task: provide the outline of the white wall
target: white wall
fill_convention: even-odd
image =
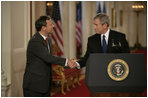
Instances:
[[[96,14],[96,2],[92,1],[94,2],[90,1],[85,1],[87,2],[83,2],[83,12],[84,10],[83,14],[84,12],[82,19],[83,17],[83,24],[82,22],[83,26],[83,31],[82,29],[83,34],[83,38],[82,47],[83,45],[82,50],[82,55],[84,55],[86,51],[87,47],[87,40],[90,35],[94,34],[93,27],[93,18]]]
[[[7,75],[7,84],[10,84],[10,87],[7,95],[5,96],[23,96],[22,89],[22,83],[24,71],[26,63],[26,49],[28,41],[30,38],[30,2],[4,2],[6,1],[2,2],[2,41],[2,68]]]
[[[7,90],[5,91],[9,90],[9,89],[11,82],[11,75],[10,77],[11,71],[11,27],[10,23],[11,25],[10,17],[11,19],[10,8],[11,10],[10,6],[10,2],[2,2],[1,5],[2,5],[1,8],[2,8],[1,13],[2,14],[1,17],[2,21],[0,22],[2,23],[1,28],[1,39],[2,37],[1,42],[2,40],[1,45],[1,50],[2,54],[0,55],[2,55],[1,62],[1,86],[2,84],[1,88],[2,87],[1,93],[2,91],[2,96],[7,96],[8,94],[4,91]]]

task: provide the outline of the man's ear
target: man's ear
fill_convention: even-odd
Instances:
[[[107,24],[105,23],[103,26],[103,28],[107,28]]]
[[[43,25],[41,29],[44,31],[45,31],[46,27],[44,26]]]

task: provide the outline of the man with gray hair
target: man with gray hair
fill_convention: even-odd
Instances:
[[[109,17],[105,14],[99,13],[101,14],[97,14],[94,18],[93,20],[94,28],[95,32],[96,30],[96,34],[93,35],[88,38],[87,49],[87,50],[83,58],[82,58],[78,61],[77,66],[84,67],[89,56],[89,54],[94,53],[129,53],[130,51],[128,44],[126,40],[125,34],[115,31],[111,30],[109,27]]]

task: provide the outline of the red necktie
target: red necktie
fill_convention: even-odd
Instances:
[[[46,43],[50,54],[51,52],[52,54],[51,48],[50,50],[50,46],[48,42],[48,38],[46,38]],[[50,40],[50,39],[49,38],[49,40]]]
[[[46,43],[48,47],[48,38],[46,38]]]

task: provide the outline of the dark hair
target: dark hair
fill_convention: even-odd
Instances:
[[[96,19],[100,19],[101,24],[103,25],[105,22],[109,28],[110,23],[109,20],[109,16],[105,15],[107,14],[100,13],[98,14],[94,17],[94,21]]]
[[[47,22],[46,24],[46,20],[50,20],[51,18],[47,16],[40,16],[40,18],[36,20],[35,25],[37,31],[40,31],[42,27],[42,26],[46,26]]]

